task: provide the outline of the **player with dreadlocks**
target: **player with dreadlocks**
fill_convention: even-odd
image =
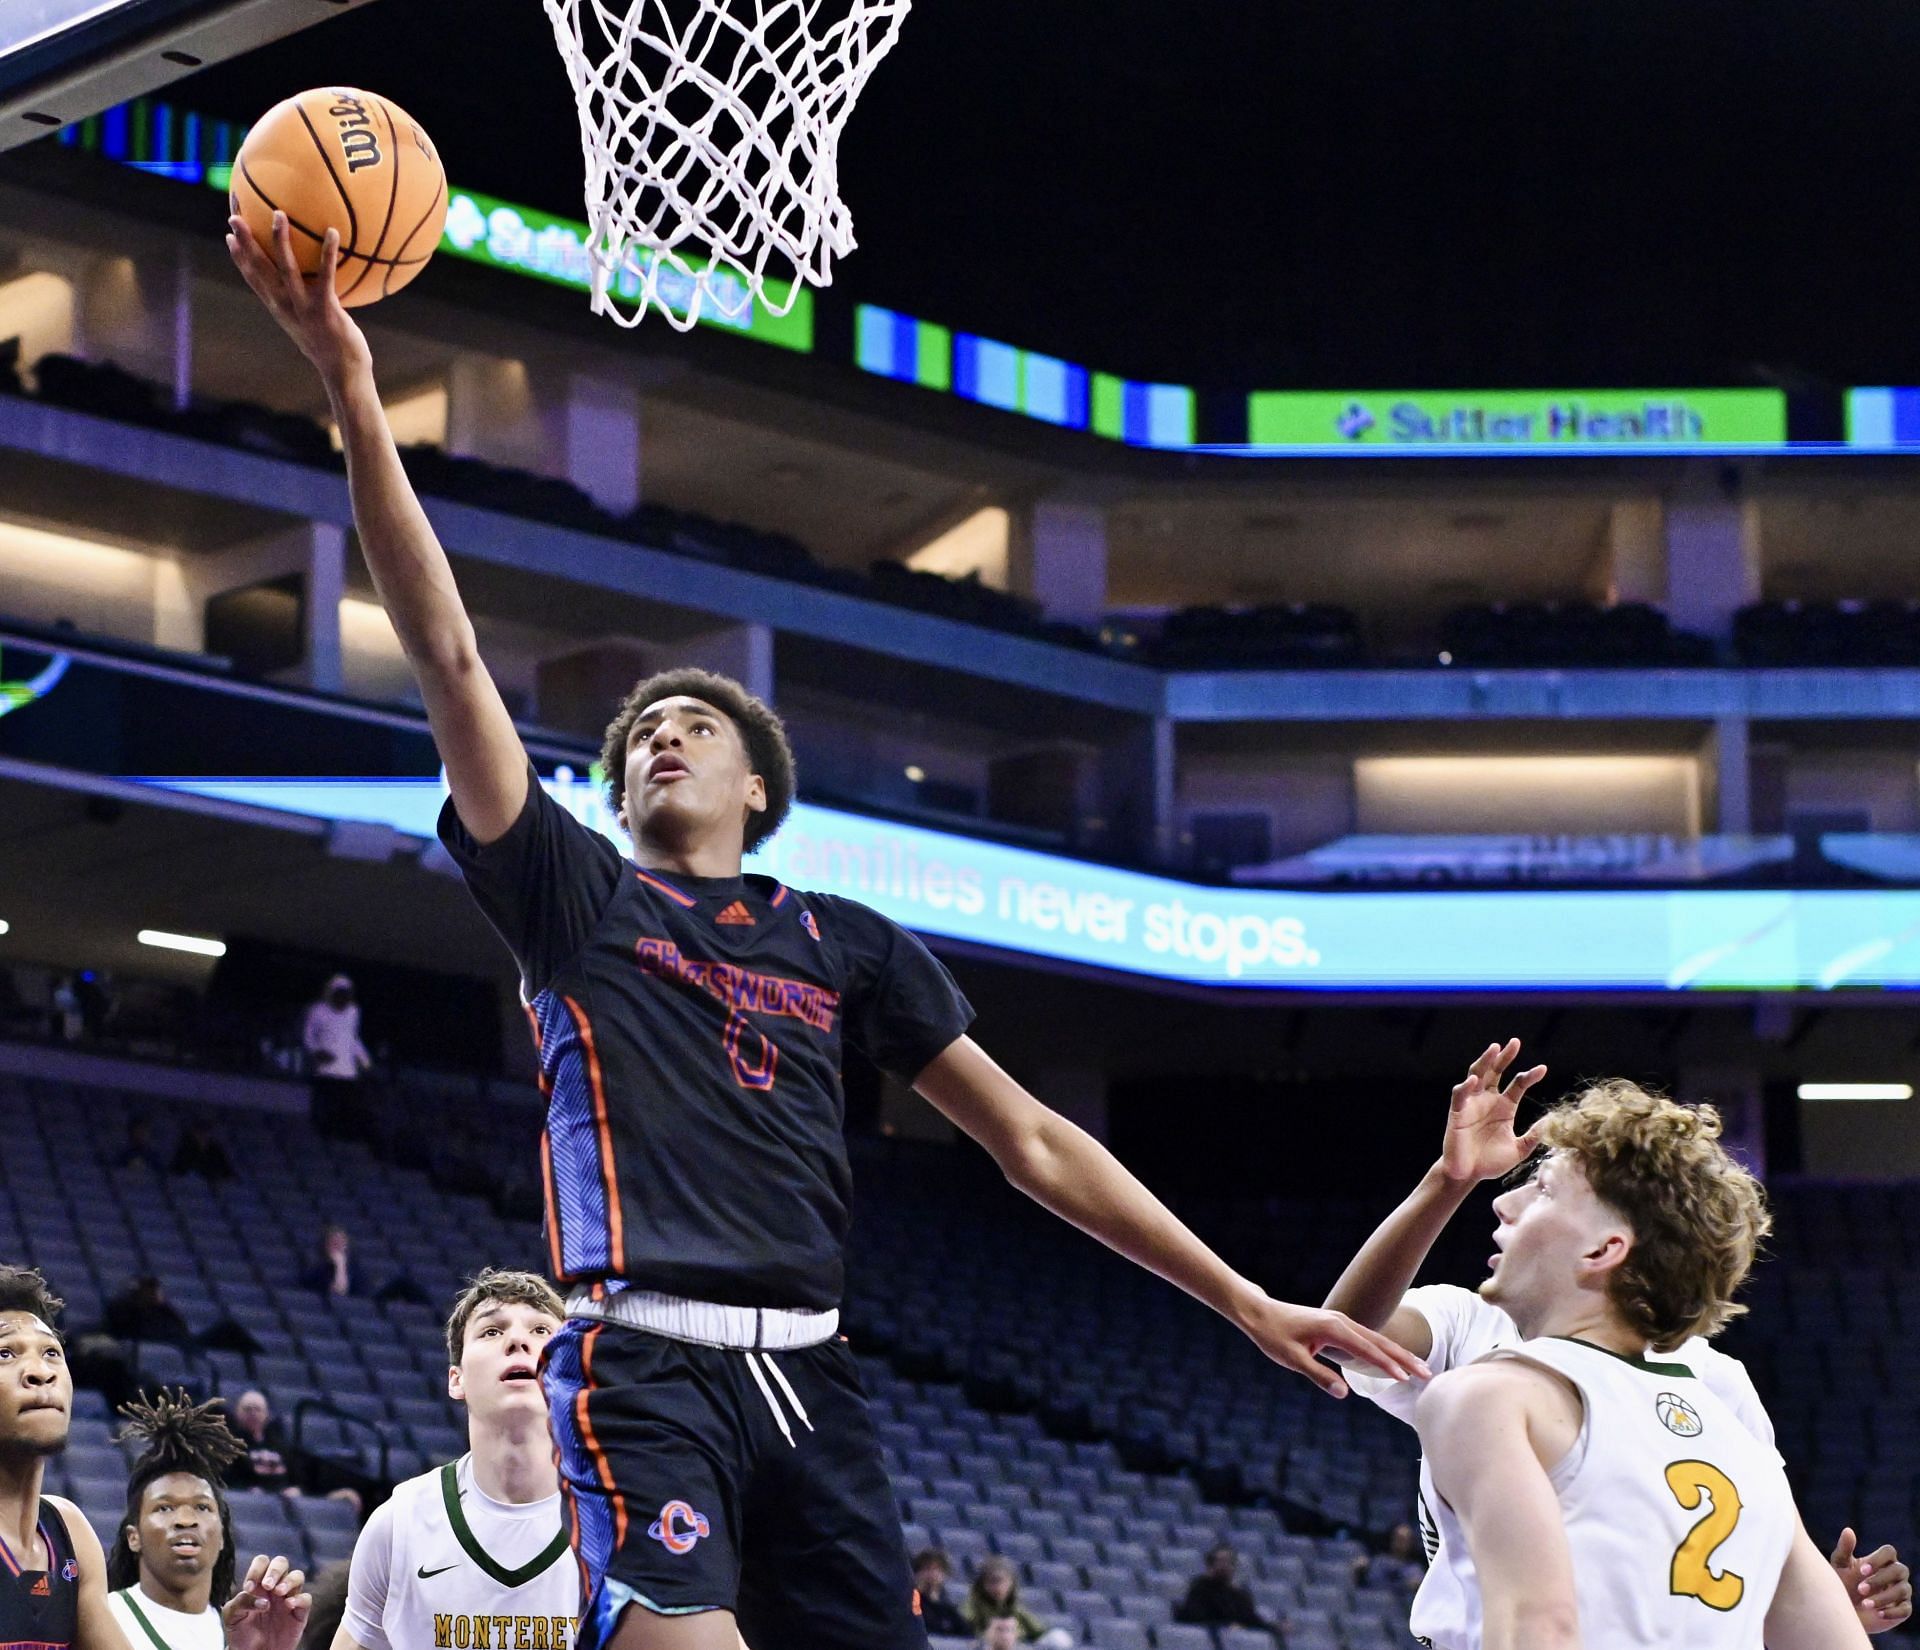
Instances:
[[[42,1494],[45,1462],[65,1449],[71,1424],[73,1385],[56,1321],[61,1305],[37,1271],[0,1264],[0,1650],[134,1650],[109,1605],[105,1553],[87,1519],[70,1501]],[[310,1608],[301,1573],[283,1557],[256,1556],[224,1612],[227,1650],[295,1650]]]
[[[109,1606],[134,1650],[221,1650],[225,1637],[220,1613],[211,1600],[230,1596],[235,1568],[232,1522],[220,1474],[245,1448],[226,1423],[219,1401],[195,1405],[184,1390],[121,1406],[130,1423],[122,1436],[143,1439],[146,1446],[130,1476],[126,1508],[108,1562]]]

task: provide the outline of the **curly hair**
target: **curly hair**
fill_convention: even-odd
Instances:
[[[0,1264],[0,1313],[27,1313],[57,1333],[57,1318],[66,1303],[52,1293],[44,1276],[36,1269]]]
[[[1593,1083],[1549,1113],[1541,1124],[1543,1144],[1574,1159],[1598,1197],[1627,1220],[1635,1233],[1631,1251],[1609,1280],[1611,1300],[1628,1324],[1655,1348],[1669,1349],[1696,1335],[1712,1336],[1747,1309],[1731,1298],[1747,1276],[1772,1223],[1762,1185],[1721,1145],[1722,1122],[1715,1107],[1682,1105],[1624,1079]]]
[[[449,1365],[460,1363],[467,1326],[477,1312],[491,1304],[522,1304],[546,1313],[558,1320],[564,1320],[566,1311],[564,1303],[552,1285],[535,1273],[488,1267],[474,1275],[452,1306],[445,1328]]]
[[[120,1413],[129,1419],[121,1438],[142,1440],[146,1445],[129,1478],[126,1507],[108,1558],[108,1584],[115,1591],[138,1584],[141,1556],[133,1550],[128,1536],[141,1522],[145,1491],[154,1481],[174,1473],[190,1474],[208,1483],[219,1517],[223,1545],[212,1571],[210,1596],[218,1609],[234,1591],[236,1556],[232,1519],[221,1476],[227,1466],[245,1452],[245,1446],[226,1423],[222,1399],[195,1404],[184,1389],[121,1405]]]
[[[761,778],[766,789],[767,808],[747,818],[742,851],[750,853],[775,834],[790,809],[796,790],[795,761],[781,718],[769,706],[731,678],[697,668],[689,667],[660,672],[638,683],[624,699],[604,736],[601,758],[609,806],[617,816],[625,800],[625,774],[629,739],[642,711],[664,699],[680,696],[695,698],[723,713],[735,726],[743,742],[750,770]]]

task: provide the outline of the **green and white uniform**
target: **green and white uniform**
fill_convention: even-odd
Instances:
[[[137,1587],[110,1592],[109,1609],[132,1650],[224,1650],[225,1633],[220,1611],[211,1606],[196,1614],[184,1613],[159,1604]]]
[[[369,1519],[355,1547],[343,1626],[365,1650],[571,1650],[580,1601],[579,1573],[563,1529],[559,1494],[520,1506],[493,1501],[473,1482],[471,1455],[402,1483]]]
[[[1664,1358],[1630,1357],[1577,1340],[1544,1337],[1492,1352],[1488,1358],[1520,1361],[1554,1372],[1577,1389],[1584,1409],[1578,1437],[1566,1455],[1549,1469],[1572,1558],[1581,1640],[1587,1650],[1763,1650],[1765,1619],[1798,1529],[1798,1516],[1778,1453],[1753,1435],[1718,1394],[1687,1365]],[[1480,1650],[1483,1601],[1469,1545],[1451,1507],[1438,1498],[1431,1509],[1440,1532],[1439,1552],[1412,1605],[1413,1635],[1440,1650]]]

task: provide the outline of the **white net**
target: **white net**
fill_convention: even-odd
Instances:
[[[838,191],[838,148],[843,129],[869,74],[894,44],[912,0],[543,0],[574,87],[583,138],[594,310],[632,327],[654,308],[684,331],[706,311],[741,322],[756,303],[781,316],[790,311],[803,284],[829,285],[833,259],[854,250],[852,223]]]

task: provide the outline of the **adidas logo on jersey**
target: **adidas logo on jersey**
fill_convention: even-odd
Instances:
[[[715,920],[718,925],[755,926],[757,922],[742,901],[736,900],[730,904],[718,914]]]

